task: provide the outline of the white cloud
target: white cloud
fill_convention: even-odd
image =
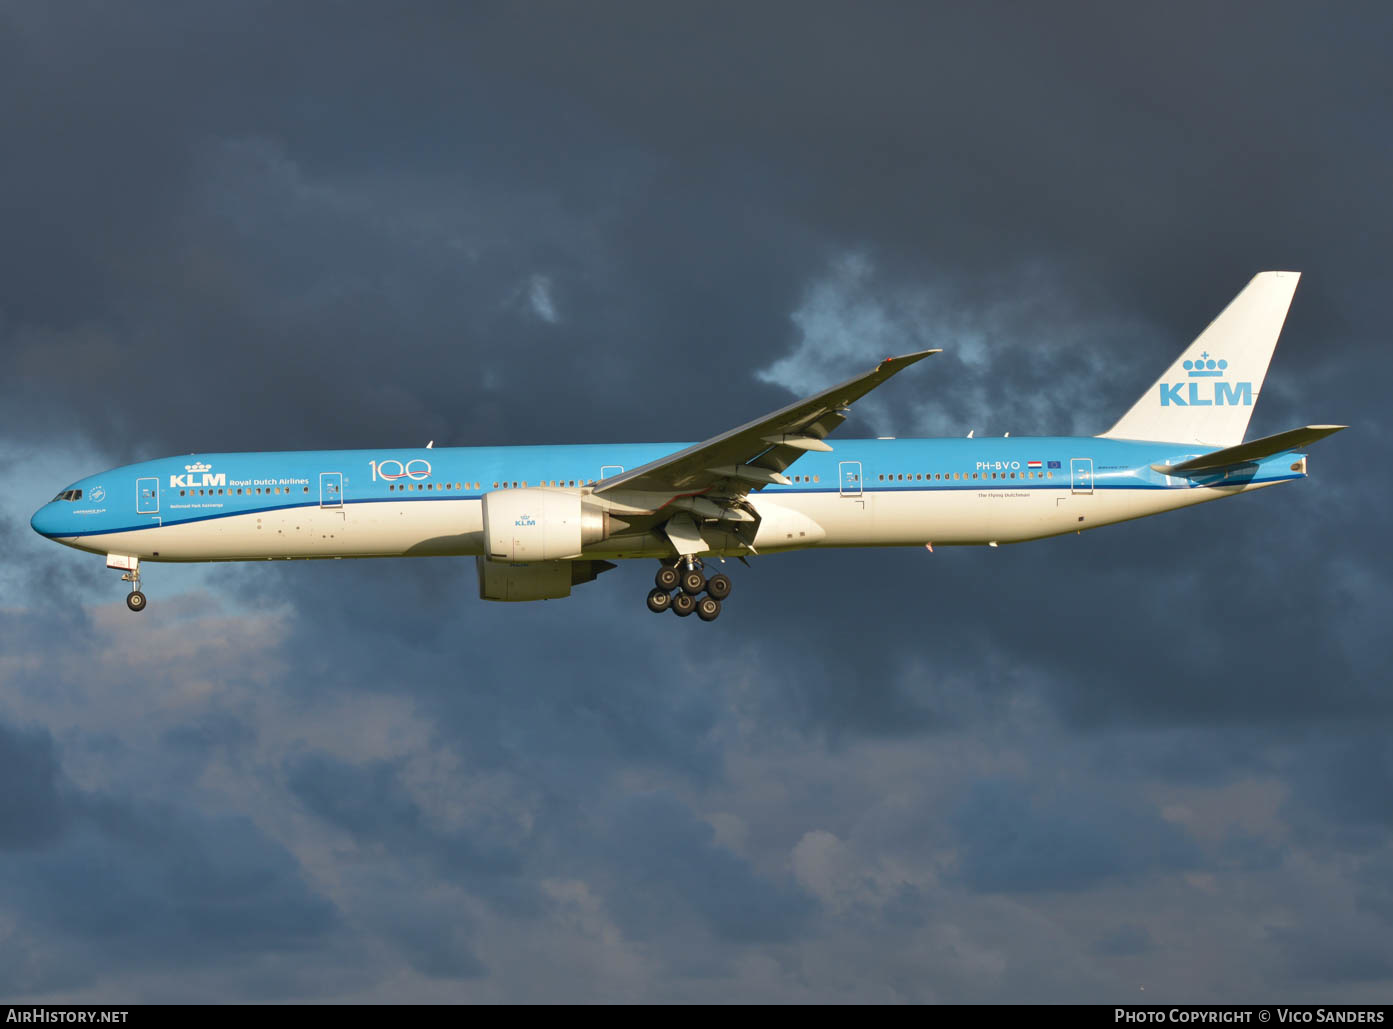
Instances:
[[[859,401],[854,410],[877,435],[915,434],[933,436],[996,435],[1093,434],[1105,430],[1135,397],[1109,388],[1127,377],[1125,360],[1118,360],[1119,351],[1132,352],[1134,341],[1151,339],[1152,328],[1104,309],[1078,314],[1068,290],[1036,268],[1025,267],[1000,274],[990,282],[967,284],[947,275],[930,283],[901,281],[882,273],[865,253],[850,250],[807,286],[799,306],[790,315],[801,336],[791,352],[755,375],[802,397],[868,370],[885,357],[938,347],[944,352],[908,374],[913,383],[898,384]],[[1177,354],[1187,340],[1176,340]]]
[[[552,285],[551,280],[547,275],[535,274],[531,277],[528,292],[529,304],[534,314],[546,323],[554,325],[560,321],[552,295]]]

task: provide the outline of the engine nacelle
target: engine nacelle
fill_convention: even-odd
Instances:
[[[483,525],[486,557],[490,561],[514,564],[580,558],[583,547],[607,539],[612,529],[609,513],[585,503],[579,493],[539,488],[490,491],[483,496]]]

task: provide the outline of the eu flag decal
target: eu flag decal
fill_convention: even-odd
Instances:
[[[1048,469],[1061,469],[1061,461],[1048,461]]]

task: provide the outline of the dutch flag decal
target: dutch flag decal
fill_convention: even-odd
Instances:
[[[1028,468],[1034,469],[1042,467],[1042,461],[1028,461]]]

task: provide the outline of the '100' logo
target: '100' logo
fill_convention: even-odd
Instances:
[[[381,480],[393,481],[403,478],[408,478],[417,481],[428,478],[431,474],[431,464],[423,459],[412,459],[405,462],[393,459],[380,461],[369,461],[374,481]]]

